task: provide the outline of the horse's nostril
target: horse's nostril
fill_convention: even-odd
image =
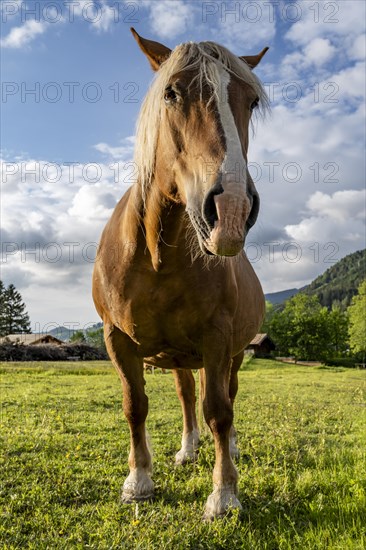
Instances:
[[[218,219],[215,202],[214,199],[215,194],[214,192],[210,192],[206,197],[204,202],[203,209],[203,216],[210,229],[213,229],[215,223]]]
[[[218,220],[218,217],[214,197],[224,192],[224,190],[220,182],[217,182],[213,187],[208,193],[204,199],[202,211],[203,217],[210,229],[213,229],[216,221]]]
[[[248,232],[254,225],[257,219],[260,205],[260,202],[259,197],[257,193],[252,194],[252,205],[249,217],[248,218],[246,224],[246,231]]]

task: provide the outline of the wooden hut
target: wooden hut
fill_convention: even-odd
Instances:
[[[245,351],[247,353],[252,354],[256,357],[266,357],[270,356],[271,352],[275,350],[276,347],[274,343],[267,333],[258,333],[253,339],[247,347]]]
[[[50,334],[46,333],[22,333],[18,334],[11,334],[4,337],[0,339],[0,344],[9,343],[28,345],[42,345],[46,344],[59,345],[63,344],[63,341],[57,338]]]

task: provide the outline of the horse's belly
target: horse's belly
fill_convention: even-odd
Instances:
[[[193,370],[194,369],[199,369],[203,367],[202,357],[199,357],[181,353],[177,351],[173,349],[171,350],[167,350],[158,354],[159,355],[144,357],[144,362],[146,366],[151,366],[166,369],[176,368]]]

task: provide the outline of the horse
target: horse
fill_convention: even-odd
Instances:
[[[137,123],[134,160],[138,176],[117,205],[101,236],[93,273],[93,297],[96,309],[103,321],[106,348],[121,380],[123,391],[123,408],[130,430],[129,474],[123,485],[121,501],[127,503],[151,499],[153,495],[152,462],[145,427],[148,410],[148,400],[144,390],[144,363],[172,370],[183,413],[183,431],[181,448],[176,455],[176,465],[195,459],[199,438],[195,409],[195,384],[192,370],[199,369],[204,418],[213,435],[215,450],[213,489],[206,502],[204,518],[209,519],[225,515],[230,509],[241,508],[237,487],[238,475],[233,460],[238,453],[233,424],[233,406],[238,387],[238,371],[242,361],[244,349],[258,331],[264,316],[264,297],[260,283],[244,252],[245,237],[259,215],[259,196],[249,173],[247,156],[249,128],[253,111],[264,112],[268,102],[263,86],[252,71],[269,48],[257,55],[238,57],[215,42],[183,43],[172,50],[162,44],[142,37],[131,27],[131,32],[156,75],[142,105]]]

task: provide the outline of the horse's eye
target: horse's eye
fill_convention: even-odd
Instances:
[[[177,101],[177,94],[174,89],[170,86],[168,86],[165,90],[164,97],[164,101],[167,103],[173,103],[173,102]]]
[[[250,107],[251,112],[252,111],[256,108],[258,107],[259,103],[259,98],[256,98],[252,103]]]

